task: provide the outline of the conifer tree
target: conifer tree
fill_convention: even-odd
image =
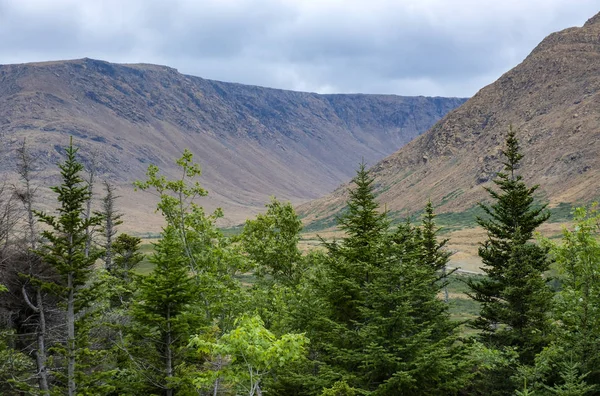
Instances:
[[[481,315],[474,321],[473,326],[481,331],[481,338],[489,347],[517,347],[522,363],[531,364],[535,355],[547,344],[548,330],[547,316],[551,308],[552,294],[543,275],[549,268],[548,249],[531,242],[534,231],[550,217],[544,205],[534,206],[534,194],[538,186],[528,187],[517,172],[523,156],[520,151],[519,144],[514,132],[511,127],[506,140],[506,147],[502,152],[504,159],[504,172],[499,172],[494,182],[500,191],[485,188],[494,201],[491,205],[479,204],[488,217],[477,219],[478,224],[487,231],[487,239],[479,250],[487,277],[469,281],[470,296],[481,304]]]
[[[112,270],[113,262],[113,245],[115,236],[117,233],[117,226],[123,223],[122,218],[122,214],[116,209],[116,199],[119,197],[115,195],[115,187],[105,180],[104,185],[106,193],[102,200],[102,210],[99,214],[102,219],[102,225],[101,230],[105,241],[103,245],[103,257],[105,265],[105,269],[110,272]]]
[[[86,205],[90,197],[89,189],[80,175],[84,166],[76,160],[77,149],[73,146],[71,137],[70,145],[66,149],[66,160],[59,165],[62,181],[60,185],[50,189],[57,194],[58,207],[56,216],[43,212],[35,212],[40,222],[49,227],[41,233],[46,243],[37,251],[42,261],[51,265],[60,278],[60,281],[42,284],[43,288],[51,291],[63,301],[66,307],[65,319],[66,321],[63,351],[67,366],[66,379],[68,396],[72,396],[83,391],[78,389],[79,382],[87,382],[89,378],[81,371],[82,357],[91,354],[90,347],[86,332],[87,328],[84,324],[88,308],[95,297],[95,286],[90,284],[93,267],[100,254],[89,254],[87,229],[99,224],[101,219],[97,216],[85,216]]]
[[[437,235],[440,230],[435,223],[435,215],[432,203],[430,199],[425,207],[425,211],[422,217],[422,230],[421,235],[422,239],[423,255],[422,259],[424,264],[440,275],[439,278],[442,283],[432,285],[436,288],[442,287],[444,293],[444,300],[447,304],[448,300],[447,278],[449,274],[447,271],[447,266],[451,253],[444,249],[449,239],[438,240]]]
[[[361,163],[354,181],[356,188],[350,192],[347,211],[339,220],[340,227],[347,234],[339,241],[325,242],[329,255],[323,260],[322,271],[315,278],[315,292],[311,298],[321,301],[307,306],[316,307],[304,330],[311,341],[311,356],[317,356],[319,376],[301,378],[304,385],[313,386],[315,394],[339,381],[344,381],[359,393],[383,395],[453,393],[465,383],[465,368],[459,357],[460,353],[454,346],[455,337],[454,326],[450,324],[446,304],[437,298],[439,274],[431,263],[425,263],[424,242],[421,231],[409,224],[402,224],[395,233],[390,232],[390,223],[385,212],[379,212],[373,189],[373,179]],[[431,248],[439,252],[437,241]],[[432,221],[431,230],[437,229]]]
[[[187,345],[194,331],[208,324],[198,320],[201,316],[196,312],[199,290],[189,272],[189,263],[182,249],[181,241],[172,227],[167,227],[163,232],[161,240],[155,245],[155,250],[150,260],[156,266],[150,275],[139,277],[137,285],[138,292],[131,310],[132,322],[128,329],[129,335],[125,346],[133,362],[133,367],[139,369],[133,374],[138,380],[132,381],[143,384],[135,389],[123,389],[136,394],[147,392],[157,392],[170,396],[183,386],[181,376],[175,369],[184,362]]]

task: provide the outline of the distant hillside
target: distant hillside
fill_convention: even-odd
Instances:
[[[271,194],[298,203],[321,196],[349,178],[361,157],[372,164],[394,151],[430,127],[445,114],[463,103],[464,99],[448,98],[404,97],[389,95],[322,95],[265,88],[213,81],[181,74],[172,68],[146,64],[120,65],[89,59],[0,66],[0,133],[3,137],[0,153],[0,172],[10,171],[14,163],[11,158],[17,145],[26,137],[39,158],[40,176],[50,184],[56,172],[55,163],[61,159],[60,150],[72,135],[85,156],[97,151],[101,178],[108,178],[121,186],[121,201],[135,229],[157,229],[159,224],[153,216],[151,199],[147,194],[131,192],[131,182],[143,177],[148,164],[153,163],[170,173],[175,171],[173,162],[187,146],[204,168],[203,182],[211,195],[203,202],[210,208],[222,205],[230,222],[239,222],[262,207]]]
[[[526,156],[521,171],[527,182],[541,184],[541,198],[554,205],[588,202],[600,198],[600,13],[580,28],[571,28],[552,34],[543,40],[522,63],[505,74],[494,83],[482,89],[462,106],[451,112],[426,133],[372,167],[378,188],[379,200],[398,215],[420,211],[428,198],[432,199],[439,212],[460,212],[472,208],[476,202],[487,197],[483,187],[490,185],[497,171],[501,170],[500,155],[506,133],[511,124],[516,130]],[[332,194],[304,205],[299,209],[308,224],[330,225],[333,217],[344,205],[347,189],[347,185],[339,188]]]

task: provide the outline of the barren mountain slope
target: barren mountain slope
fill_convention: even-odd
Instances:
[[[154,163],[171,174],[175,173],[174,161],[187,146],[204,168],[203,183],[210,193],[203,203],[210,208],[222,206],[231,222],[237,223],[262,207],[270,195],[299,202],[318,197],[330,191],[352,174],[353,167],[362,157],[371,162],[379,160],[427,129],[449,111],[463,103],[463,99],[388,96],[380,95],[324,95],[280,90],[213,81],[181,74],[171,68],[152,65],[121,65],[88,59],[77,60],[0,66],[0,134],[4,136],[0,148],[0,171],[7,172],[12,168],[15,148],[26,138],[39,158],[40,175],[47,184],[55,182],[56,168],[54,164],[61,159],[60,151],[71,134],[87,159],[92,151],[97,153],[101,179],[108,178],[120,185],[121,203],[125,208],[133,228],[156,230],[158,224],[152,216],[152,198],[146,193],[133,193],[130,182],[143,177],[149,163]]]
[[[459,212],[471,208],[477,201],[488,197],[484,189],[502,167],[499,156],[509,124],[517,129],[525,156],[521,172],[527,182],[540,184],[542,197],[553,205],[561,203],[587,202],[600,198],[600,13],[580,28],[571,28],[552,34],[543,40],[522,63],[505,74],[494,83],[482,89],[462,106],[451,112],[426,133],[372,167],[378,188],[379,199],[392,211],[414,212],[421,209],[428,198],[432,199],[439,212]],[[341,208],[345,199],[346,184],[330,195],[303,205],[300,210],[306,222],[323,221]]]

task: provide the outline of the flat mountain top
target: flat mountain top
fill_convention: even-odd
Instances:
[[[439,212],[461,212],[472,208],[476,202],[488,198],[484,188],[492,185],[491,181],[502,168],[500,154],[508,128],[512,125],[517,131],[525,156],[520,172],[528,183],[540,184],[541,199],[550,202],[551,206],[563,203],[586,203],[600,198],[600,13],[592,18],[582,27],[571,28],[551,34],[540,43],[523,62],[480,91],[463,105],[452,111],[425,133],[375,165],[371,169],[376,181],[379,200],[391,211],[406,215],[421,210],[430,197]],[[300,209],[307,223],[323,222],[343,207],[348,185],[343,185],[332,194],[304,205]]]
[[[42,184],[57,183],[55,163],[62,159],[62,149],[72,135],[85,163],[95,156],[100,180],[107,179],[120,186],[121,203],[136,230],[157,230],[161,222],[153,212],[153,198],[143,193],[134,193],[130,182],[143,178],[148,165],[152,162],[172,176],[178,174],[173,161],[188,147],[203,168],[202,184],[211,192],[203,202],[208,208],[223,207],[229,223],[238,223],[262,208],[271,195],[297,203],[322,196],[350,177],[361,158],[373,164],[424,132],[449,111],[464,103],[465,99],[455,98],[404,97],[392,95],[321,95],[214,81],[182,74],[170,67],[144,64],[116,64],[85,58],[85,59],[0,66],[0,172],[8,174],[14,169],[14,152],[25,138],[38,159],[39,179]]]

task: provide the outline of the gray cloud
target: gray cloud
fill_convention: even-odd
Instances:
[[[9,63],[89,57],[116,62],[139,62],[163,64],[177,68],[182,72],[208,78],[282,88],[326,92],[393,93],[411,95],[469,96],[521,61],[542,38],[554,31],[581,24],[600,10],[596,0],[578,0],[576,8],[571,0],[505,0],[501,2],[486,0],[213,0],[98,0],[0,0],[0,63]]]

